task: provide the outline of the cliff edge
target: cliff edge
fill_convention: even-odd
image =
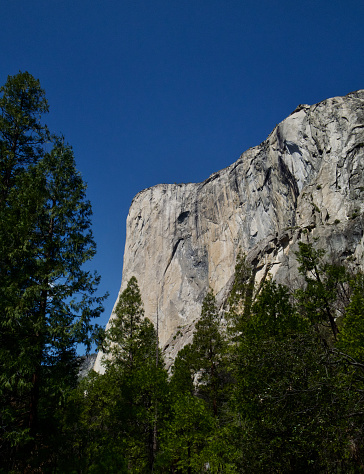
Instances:
[[[297,277],[297,267],[294,255],[299,240],[308,233],[313,238],[318,237],[320,246],[341,259],[349,258],[359,267],[363,267],[364,155],[364,89],[341,97],[331,98],[312,106],[302,104],[287,118],[277,126],[263,143],[244,152],[237,161],[230,166],[212,175],[202,183],[176,184],[161,184],[142,191],[133,199],[128,216],[122,280],[120,292],[124,290],[129,279],[133,276],[137,278],[144,303],[146,317],[156,324],[158,318],[160,346],[166,349],[167,359],[172,360],[179,348],[191,339],[194,321],[199,317],[202,301],[210,285],[217,296],[217,302],[223,302],[231,285],[237,253],[241,250],[247,254],[249,260],[256,268],[258,280],[269,271],[282,284]],[[101,352],[96,359],[94,369],[103,372]]]

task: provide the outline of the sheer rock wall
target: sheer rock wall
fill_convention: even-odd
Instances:
[[[294,255],[298,240],[319,237],[319,245],[340,258],[350,258],[359,266],[363,265],[364,157],[364,89],[341,97],[331,98],[313,106],[301,105],[287,118],[277,126],[261,145],[247,150],[233,165],[211,175],[204,183],[174,184],[161,184],[142,191],[132,201],[128,217],[121,292],[133,275],[137,278],[144,303],[146,316],[156,324],[158,318],[160,345],[166,349],[167,359],[172,360],[179,348],[191,340],[194,321],[199,317],[202,301],[210,285],[221,304],[227,294],[232,281],[237,253],[241,249],[257,269],[257,281],[269,271],[279,282],[289,282],[297,277],[297,267]],[[99,354],[94,368],[100,371],[102,354]]]

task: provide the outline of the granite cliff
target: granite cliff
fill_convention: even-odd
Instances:
[[[204,183],[174,184],[161,184],[139,192],[132,202],[127,220],[127,230],[121,290],[133,275],[137,278],[144,303],[146,316],[156,323],[158,318],[160,345],[166,349],[167,361],[172,360],[179,348],[191,339],[194,321],[199,317],[201,304],[209,286],[214,290],[219,303],[223,303],[232,282],[237,253],[241,248],[256,269],[256,280],[260,279],[269,272],[280,282],[288,282],[297,277],[297,267],[294,255],[299,239],[319,237],[319,245],[340,259],[350,258],[351,263],[363,268],[364,186],[364,89],[341,97],[331,98],[313,106],[301,105],[287,118],[277,126],[263,143],[244,152],[237,161],[225,169],[213,174]],[[95,370],[102,371],[100,353],[95,364]]]

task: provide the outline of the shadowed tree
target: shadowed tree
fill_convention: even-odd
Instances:
[[[48,136],[47,128],[40,124],[40,115],[47,111],[47,103],[38,82],[27,73],[9,78],[2,90],[0,132],[0,185],[1,189],[0,216],[2,223],[0,234],[0,314],[0,362],[1,426],[0,439],[3,455],[9,468],[22,469],[22,465],[35,465],[50,462],[52,449],[58,444],[58,418],[64,406],[67,391],[75,386],[77,379],[77,364],[76,345],[82,343],[89,347],[98,329],[92,325],[92,319],[101,313],[103,297],[95,296],[100,277],[83,269],[83,264],[94,256],[96,247],[91,230],[91,207],[85,196],[86,187],[76,167],[72,150],[61,139],[51,138],[46,152],[45,141]]]
[[[161,354],[156,358],[158,347],[157,335],[153,324],[145,318],[141,296],[136,278],[132,277],[121,294],[115,310],[115,314],[106,333],[105,346],[106,355],[104,362],[106,370],[104,375],[94,375],[89,385],[82,386],[87,393],[84,403],[84,422],[92,426],[92,438],[96,441],[89,449],[88,457],[91,469],[110,470],[116,469],[114,461],[126,466],[127,472],[152,472],[156,457],[158,445],[157,440],[158,426],[163,422],[165,401],[168,397],[167,374]],[[101,407],[97,402],[97,391],[105,394],[104,403]]]

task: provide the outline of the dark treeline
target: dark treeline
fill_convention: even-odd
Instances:
[[[90,231],[90,208],[84,194],[84,184],[75,169],[72,151],[61,139],[52,137],[38,120],[39,112],[46,112],[46,103],[38,82],[25,72],[10,78],[2,89],[1,147],[0,231],[1,391],[0,410],[0,472],[89,473],[316,473],[358,473],[364,470],[363,434],[364,412],[364,276],[329,258],[319,247],[319,242],[302,241],[296,254],[301,279],[294,287],[279,285],[268,277],[258,285],[254,285],[254,273],[241,254],[237,259],[234,284],[224,307],[218,309],[213,292],[209,290],[203,302],[201,314],[197,315],[193,341],[178,353],[170,374],[166,371],[155,328],[145,317],[137,280],[133,277],[120,297],[110,328],[103,334],[91,321],[101,310],[102,299],[94,296],[99,278],[81,270],[81,264],[94,254],[94,245]],[[75,345],[82,343],[89,345],[97,339],[106,355],[104,374],[91,373],[81,381],[77,377],[78,359]],[[51,143],[50,151],[45,151],[45,143]]]

